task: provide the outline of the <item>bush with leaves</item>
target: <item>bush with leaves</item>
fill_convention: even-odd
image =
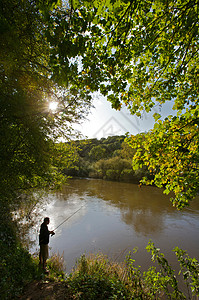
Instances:
[[[87,256],[83,255],[78,261],[76,266],[73,271],[69,276],[67,280],[70,290],[77,299],[144,299],[148,300],[157,299],[184,299],[193,299],[194,295],[199,295],[198,284],[199,265],[196,259],[191,259],[186,252],[178,248],[174,249],[180,262],[180,268],[183,273],[184,280],[187,287],[186,295],[181,291],[177,279],[177,275],[165,257],[163,253],[160,252],[160,249],[156,248],[150,240],[146,248],[149,253],[151,253],[152,261],[157,263],[157,266],[150,266],[147,271],[141,272],[141,267],[137,265],[132,253],[129,253],[126,257],[124,263],[118,263],[112,262],[105,256],[101,254]],[[134,254],[138,249],[134,249]]]
[[[130,299],[130,293],[122,280],[122,276],[119,271],[122,271],[117,264],[111,264],[105,256],[101,255],[87,257],[86,258],[84,254],[79,260],[76,268],[67,280],[69,288],[78,299]]]

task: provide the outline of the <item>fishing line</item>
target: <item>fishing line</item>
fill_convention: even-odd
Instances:
[[[71,215],[68,217],[56,227],[53,231],[57,230],[59,227],[67,221],[79,211],[86,205],[84,205],[82,206]]]

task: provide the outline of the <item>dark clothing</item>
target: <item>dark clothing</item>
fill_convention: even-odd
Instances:
[[[42,223],[40,229],[39,239],[39,243],[40,245],[42,244],[47,245],[49,242],[49,237],[50,233],[48,229],[48,226],[44,223]]]

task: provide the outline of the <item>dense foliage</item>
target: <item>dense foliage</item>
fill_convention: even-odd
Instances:
[[[144,141],[140,135],[130,138],[130,145],[138,150],[134,160],[136,165],[144,165],[149,167],[155,175],[153,182],[158,186],[166,186],[165,193],[174,192],[173,204],[179,208],[186,206],[198,191],[198,155],[199,135],[198,76],[199,71],[198,44],[199,8],[197,0],[164,0],[132,1],[128,0],[112,1],[85,1],[77,0],[71,1],[73,9],[79,11],[80,19],[85,20],[92,19],[88,31],[92,46],[82,58],[83,69],[82,76],[89,89],[93,91],[100,89],[101,93],[106,96],[114,108],[119,109],[124,103],[132,113],[141,116],[143,112],[150,112],[154,106],[160,106],[167,101],[171,101],[176,112],[164,120],[159,120],[161,114],[155,113],[156,124],[153,130],[149,132]]]
[[[125,263],[119,264],[111,261],[106,257],[101,254],[87,256],[83,255],[78,262],[76,267],[67,280],[68,285],[69,283],[69,290],[79,299],[164,299],[193,299],[192,297],[199,294],[199,284],[197,274],[199,270],[199,265],[197,259],[191,259],[185,251],[175,248],[174,250],[180,264],[180,269],[183,275],[183,280],[186,286],[180,285],[185,289],[183,293],[179,287],[179,274],[176,274],[162,252],[150,241],[146,247],[147,251],[151,253],[152,261],[157,262],[158,267],[152,266],[147,270],[142,272],[139,265],[138,267],[131,253],[126,257]]]
[[[61,8],[53,9],[53,1],[51,1],[52,6],[47,2],[42,7],[40,1],[34,1],[1,1],[0,12],[0,27],[1,31],[0,40],[0,64],[1,68],[0,77],[0,103],[1,113],[0,118],[1,138],[0,161],[0,186],[1,194],[8,200],[17,198],[22,190],[32,189],[53,184],[56,179],[56,168],[52,167],[53,163],[52,158],[56,155],[58,149],[54,143],[61,138],[71,136],[71,123],[76,122],[82,118],[82,114],[86,112],[90,102],[89,92],[83,92],[73,76],[77,67],[76,62],[72,63],[72,55],[66,46],[59,44],[59,35],[56,20],[68,23],[70,19],[69,9],[61,10]],[[56,111],[49,110],[49,105],[53,100],[59,105]],[[70,30],[69,40],[79,31],[76,27],[74,31]],[[61,56],[60,47],[65,47],[62,51],[66,59]],[[65,73],[65,77],[56,73],[61,71]],[[72,78],[69,85],[68,79]],[[78,45],[75,51],[79,51]],[[62,80],[62,86],[60,86],[60,80]]]
[[[26,196],[34,193],[35,189],[48,188],[54,188],[66,179],[62,172],[63,167],[69,166],[75,158],[74,152],[70,146],[60,142],[61,138],[71,138],[71,123],[80,121],[89,108],[90,104],[90,91],[85,91],[76,80],[77,62],[71,58],[81,52],[81,46],[75,39],[79,30],[79,26],[70,29],[71,12],[69,8],[63,9],[56,5],[57,1],[44,1],[36,0],[30,1],[2,0],[0,4],[0,138],[1,142],[0,153],[0,192],[1,196],[0,203],[0,221],[1,249],[0,253],[1,273],[0,285],[2,293],[12,294],[29,278],[28,271],[31,278],[31,260],[23,249],[17,235],[19,230],[9,230],[19,224],[13,223],[12,212],[17,209]],[[64,35],[60,34],[57,22],[64,28],[68,27],[69,32],[66,30]],[[52,101],[58,104],[57,111],[50,110],[49,105]]]
[[[179,208],[185,207],[198,191],[199,185],[198,154],[199,136],[198,75],[199,71],[198,44],[198,1],[194,0],[160,0],[134,1],[122,0],[92,1],[72,0],[68,2],[52,0],[47,1],[33,0],[2,0],[0,4],[0,135],[1,142],[0,155],[0,193],[1,223],[7,228],[12,228],[11,212],[19,205],[24,194],[39,188],[54,187],[63,181],[62,172],[65,167],[70,166],[73,159],[77,159],[76,151],[62,143],[54,144],[71,136],[71,124],[78,121],[87,113],[90,106],[92,92],[99,91],[111,101],[114,108],[119,109],[124,103],[133,114],[141,115],[144,111],[148,112],[155,106],[169,101],[173,101],[176,115],[162,120],[160,114],[155,114],[156,125],[146,136],[129,137],[129,145],[136,150],[133,163],[135,168],[148,168],[153,174],[154,178],[143,182],[165,187],[165,193],[174,192],[175,196],[173,203]],[[8,233],[2,226],[1,237],[4,242],[13,239],[13,266],[20,262],[18,249],[15,230]],[[105,174],[109,179],[116,175],[120,177],[121,161],[115,157],[109,157],[110,168]],[[99,156],[103,160],[107,153],[105,148],[98,145],[90,153],[90,159],[97,164],[96,160]],[[8,256],[1,252],[2,267],[11,263]],[[50,110],[48,104],[53,101],[58,103],[58,110]],[[115,159],[116,171],[111,167]],[[4,272],[2,282],[7,280]],[[126,161],[122,168],[126,169]]]
[[[153,179],[151,175],[146,168],[141,168],[136,171],[133,170],[132,166],[132,162],[135,152],[125,141],[125,136],[109,136],[108,138],[94,139],[78,141],[73,142],[74,147],[76,147],[76,161],[71,167],[65,168],[64,173],[69,176],[85,177],[98,178],[107,180],[124,181],[129,182],[138,183],[144,175],[149,179]]]
[[[1,211],[3,218],[1,218],[0,227],[1,238],[0,239],[0,272],[1,276],[0,281],[1,299],[16,299],[18,295],[22,293],[22,287],[30,281],[36,278],[38,278],[38,274],[36,266],[27,250],[24,249],[19,241],[16,237],[16,224],[11,221],[8,211]]]
[[[95,1],[70,1],[62,6],[60,1],[43,2],[38,0],[30,1],[1,1],[0,12],[1,46],[0,57],[1,71],[0,75],[1,97],[1,145],[0,158],[2,175],[0,185],[1,192],[5,198],[5,202],[12,198],[17,199],[20,190],[31,188],[52,183],[52,158],[54,146],[49,142],[70,134],[70,124],[83,116],[86,112],[91,100],[91,92],[100,90],[111,101],[114,108],[119,109],[123,102],[133,114],[141,115],[143,111],[149,112],[153,107],[166,101],[172,101],[177,112],[175,117],[171,116],[165,120],[159,121],[160,115],[155,114],[156,124],[153,130],[143,139],[139,135],[130,139],[129,143],[137,152],[134,162],[135,167],[146,166],[154,173],[153,182],[144,181],[166,187],[165,193],[174,192],[175,196],[174,204],[179,208],[188,204],[198,191],[198,62],[198,8],[197,1],[112,1],[101,2]],[[52,114],[48,105],[52,101],[58,101],[58,110]],[[98,147],[92,155],[105,155]]]

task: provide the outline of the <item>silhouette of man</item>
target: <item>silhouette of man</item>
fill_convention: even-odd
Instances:
[[[44,271],[47,272],[46,267],[46,260],[48,259],[49,255],[49,251],[48,246],[50,233],[52,235],[56,234],[52,231],[49,231],[48,229],[48,225],[50,222],[50,221],[49,217],[46,217],[41,225],[40,229],[39,240],[40,249],[39,258],[39,262],[40,266],[42,266]]]

